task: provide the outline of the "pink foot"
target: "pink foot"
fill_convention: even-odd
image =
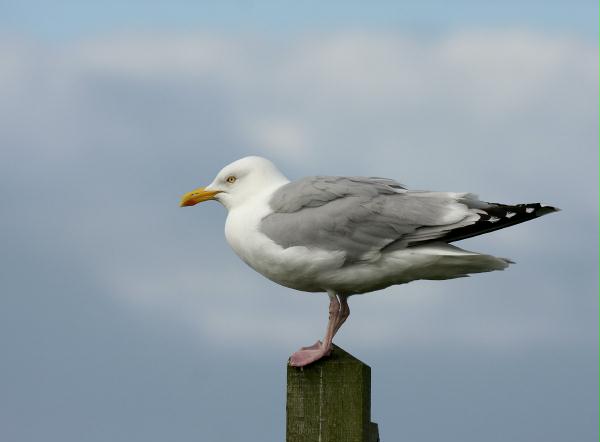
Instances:
[[[310,347],[304,347],[298,351],[294,352],[289,359],[289,365],[296,367],[303,367],[320,359],[327,356],[331,353],[331,348],[325,348],[322,343],[319,341]]]

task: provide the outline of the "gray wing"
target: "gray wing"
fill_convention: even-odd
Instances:
[[[298,246],[345,252],[347,263],[368,259],[388,251],[409,247],[433,240],[454,241],[505,227],[548,213],[555,209],[536,205],[506,206],[479,201],[474,195],[465,193],[410,191],[395,181],[383,178],[317,176],[305,178],[285,185],[276,191],[269,203],[273,212],[262,219],[260,230],[283,248]]]

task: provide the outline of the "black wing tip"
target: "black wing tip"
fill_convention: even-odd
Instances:
[[[557,207],[546,205],[541,205],[541,208],[535,213],[541,212],[540,215],[541,216],[550,213],[556,212],[560,212],[562,209]]]
[[[489,203],[488,208],[480,209],[479,218],[476,222],[470,225],[449,231],[447,235],[441,238],[447,242],[452,242],[461,240],[498,230],[531,220],[552,213],[560,211],[562,209],[540,203],[532,203],[512,205]]]
[[[518,206],[524,207],[526,211],[531,211],[532,208],[534,210],[530,213],[536,217],[544,216],[544,215],[552,213],[561,211],[561,209],[553,206],[547,205],[540,203],[534,203],[530,204],[524,204]]]
[[[491,204],[490,207],[483,209],[484,213],[480,214],[482,221],[496,222],[497,221],[509,222],[511,224],[525,221],[546,215],[547,214],[560,211],[561,209],[556,207],[539,203],[526,203],[522,204],[513,205],[497,204]]]

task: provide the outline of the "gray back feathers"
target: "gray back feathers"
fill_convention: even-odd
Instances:
[[[345,252],[347,262],[367,259],[374,253],[379,253],[394,242],[405,248],[412,242],[442,236],[443,227],[460,222],[469,215],[469,209],[455,200],[450,194],[430,192],[410,192],[394,181],[379,178],[309,177],[283,186],[272,197],[270,205],[274,212],[263,219],[261,225],[261,231],[284,248],[295,246],[315,247],[327,250],[340,250]],[[418,230],[424,227],[440,227],[434,232],[423,232],[419,235]]]

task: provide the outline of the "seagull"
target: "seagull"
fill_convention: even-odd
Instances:
[[[443,280],[467,276],[471,274],[505,269],[512,262],[506,259],[464,250],[449,243],[508,227],[559,210],[539,203],[510,205],[484,202],[472,193],[441,192],[409,190],[393,179],[374,177],[313,176],[290,182],[270,160],[256,156],[248,156],[225,166],[210,184],[187,193],[181,198],[180,207],[192,206],[204,201],[216,200],[229,210],[225,225],[226,240],[240,258],[253,269],[280,285],[300,291],[328,293],[329,299],[329,319],[323,340],[294,352],[289,359],[290,366],[303,367],[331,354],[333,337],[349,316],[348,298],[352,295],[367,293],[416,280]]]

